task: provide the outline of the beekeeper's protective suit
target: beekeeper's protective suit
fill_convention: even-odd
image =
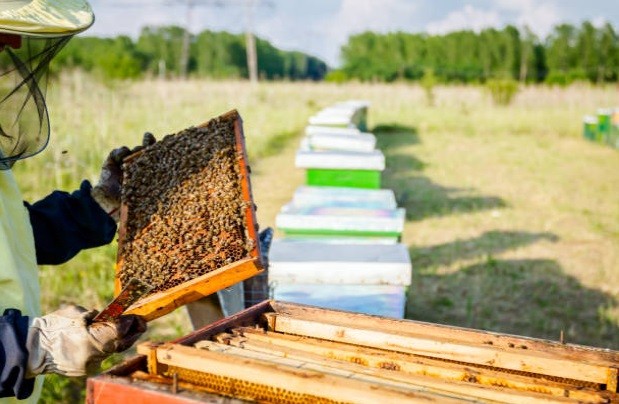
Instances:
[[[118,162],[129,152],[127,148],[117,149],[106,159],[100,183],[93,189],[87,180],[72,194],[57,191],[37,203],[29,204],[23,201],[10,169],[17,160],[33,156],[45,148],[49,137],[49,122],[44,98],[45,78],[49,62],[73,35],[89,27],[95,21],[90,6],[83,0],[0,0],[0,315],[0,398],[0,403],[19,399],[38,400],[42,379],[35,376],[46,373],[55,373],[71,376],[80,376],[98,367],[103,359],[112,353],[128,348],[146,328],[144,322],[138,316],[124,316],[116,322],[91,323],[96,312],[76,306],[69,306],[44,316],[40,312],[37,264],[58,264],[66,261],[83,249],[110,243],[114,236],[117,225],[112,217],[118,206],[120,190]]]

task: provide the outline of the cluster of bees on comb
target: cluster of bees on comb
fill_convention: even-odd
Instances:
[[[122,202],[127,212],[121,224],[123,231],[119,245],[119,279],[122,287],[134,277],[155,286],[151,293],[163,291],[249,256],[255,245],[248,232],[245,214],[251,202],[243,199],[239,161],[242,157],[237,152],[234,126],[236,113],[211,120],[204,127],[192,127],[166,137],[126,160],[123,167],[123,179]]]

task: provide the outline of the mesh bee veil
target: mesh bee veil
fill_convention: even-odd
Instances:
[[[18,49],[5,48],[0,54],[0,169],[9,169],[15,161],[35,155],[44,149],[49,141],[50,127],[45,94],[50,62],[69,40],[72,36],[65,36],[56,38],[43,38],[27,37],[23,38],[22,46]]]

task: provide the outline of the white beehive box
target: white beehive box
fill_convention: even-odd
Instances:
[[[326,206],[337,207],[350,207],[380,209],[397,209],[397,204],[393,190],[383,189],[374,190],[372,189],[362,189],[343,187],[300,186],[295,191],[291,204],[296,207]]]
[[[274,240],[271,247],[269,259],[269,282],[276,282],[280,284],[320,284],[357,285],[388,285],[407,286],[411,284],[412,267],[408,250],[404,244],[384,245],[343,245],[321,244],[310,242],[288,242],[284,240]]]
[[[272,296],[280,300],[313,305],[328,308],[399,318],[404,318],[407,288],[411,284],[412,268],[407,247],[401,244],[388,245],[328,244],[313,242],[292,242],[285,240],[275,240],[271,248],[270,257],[269,282]]]
[[[352,312],[396,318],[404,318],[405,314],[406,294],[407,288],[403,286],[391,285],[319,285],[311,284],[307,285],[293,284],[273,284],[272,289],[273,298],[278,300]]]
[[[327,126],[311,125],[307,125],[305,129],[305,135],[320,134],[341,134],[350,135],[359,134],[362,132],[356,128],[333,127]]]
[[[390,238],[396,240],[400,237],[403,230],[405,219],[405,208],[387,209],[328,206],[313,206],[301,207],[288,204],[283,206],[280,212],[276,217],[276,227],[290,236],[311,236],[315,235],[326,236],[349,236]]]
[[[318,150],[337,150],[363,152],[370,152],[374,150],[376,145],[376,137],[370,133],[346,134],[327,134],[318,133],[314,134],[308,135],[302,140],[301,149]]]
[[[378,150],[374,150],[370,152],[331,151],[305,151],[301,150],[296,153],[295,164],[297,168],[315,168],[328,169],[359,170],[384,171],[385,166],[385,158],[382,152]]]

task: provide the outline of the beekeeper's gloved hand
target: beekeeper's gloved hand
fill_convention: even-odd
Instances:
[[[104,162],[101,172],[98,184],[91,190],[91,195],[100,206],[118,222],[122,183],[122,163],[125,157],[155,143],[156,140],[152,133],[146,132],[143,137],[142,144],[131,149],[125,146],[112,150]]]
[[[96,317],[97,311],[88,311],[81,307],[72,305],[41,317],[34,318],[29,328],[26,345],[29,353],[27,368],[28,377],[46,373],[55,373],[67,376],[83,376],[97,371],[102,361],[114,352],[119,352],[130,347],[146,329],[146,323],[141,317],[133,315],[122,316],[115,322],[101,322],[91,323],[92,318]]]

